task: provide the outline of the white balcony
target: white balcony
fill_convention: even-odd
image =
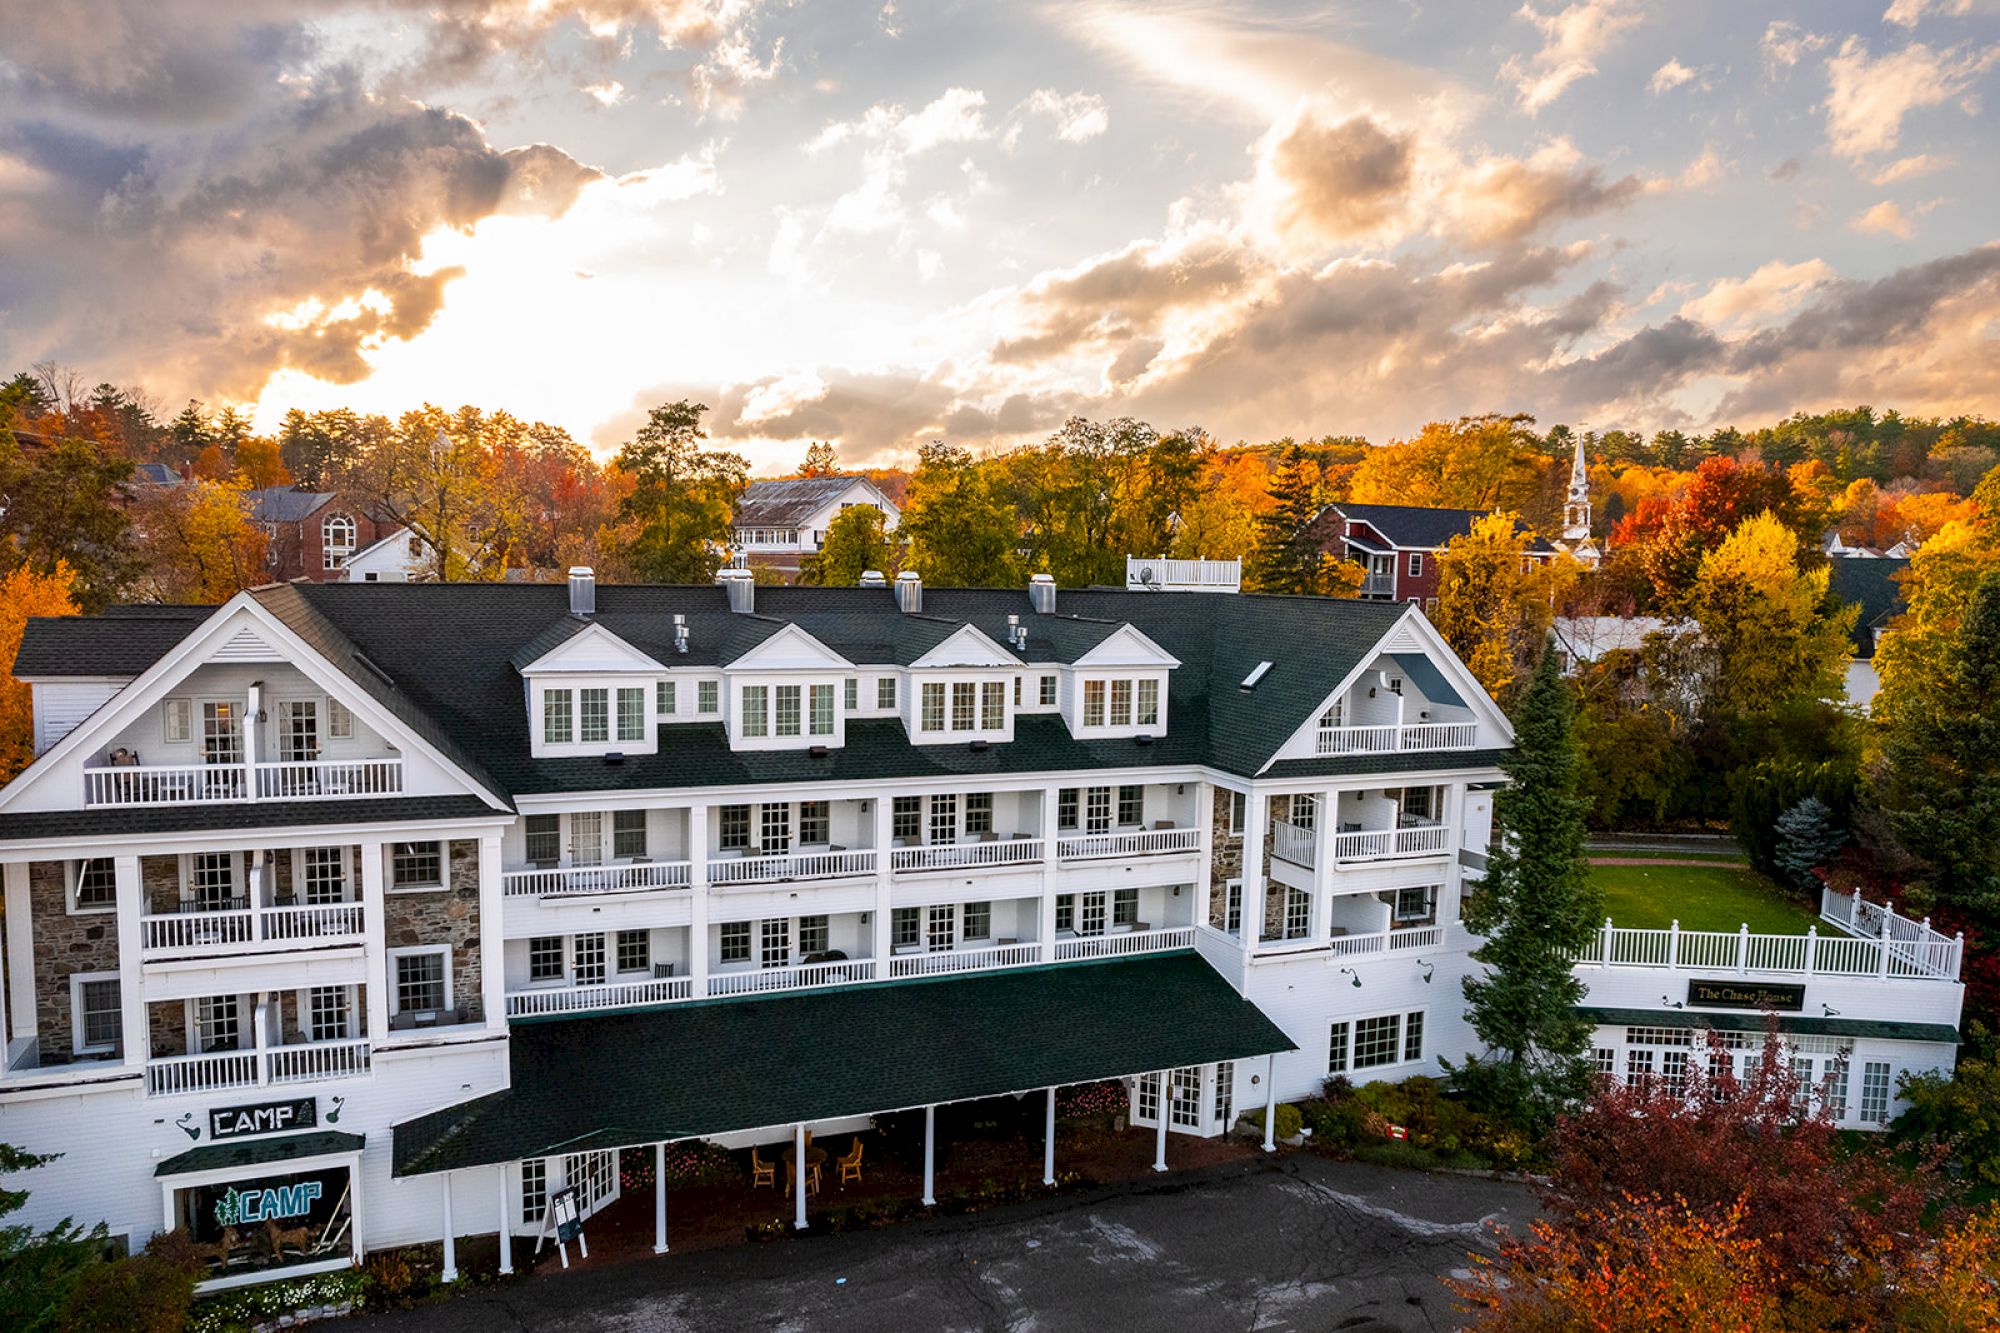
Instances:
[[[765,885],[778,882],[838,878],[874,874],[876,867],[876,853],[873,849],[817,851],[711,859],[708,864],[709,880],[714,887]]]
[[[1038,863],[1044,858],[1044,839],[1018,836],[1011,839],[965,843],[951,843],[891,849],[891,870],[896,873],[1023,865]]]
[[[1072,860],[1194,853],[1200,849],[1200,830],[1196,828],[1171,828],[1163,829],[1059,836],[1057,840],[1057,853],[1060,860]]]
[[[221,801],[270,801],[309,800],[396,795],[403,791],[403,762],[400,756],[354,760],[327,760],[181,765],[127,765],[84,769],[85,806],[180,806],[209,804]]]
[[[540,1015],[634,1008],[690,999],[694,992],[694,980],[687,977],[665,977],[595,985],[534,989],[511,992],[506,996],[506,1011],[509,1018]]]
[[[1160,951],[1193,947],[1195,934],[1193,926],[1148,930],[1136,930],[1098,935],[1068,937],[1059,934],[1054,946],[1054,957],[1057,962],[1135,955]]]
[[[144,915],[140,918],[142,955],[200,956],[259,953],[279,950],[362,944],[365,938],[363,908],[359,902],[265,907],[245,905],[210,911],[194,907],[180,912]]]
[[[690,885],[691,864],[685,860],[624,865],[514,870],[502,874],[503,897],[584,895],[606,893],[627,893],[687,889]]]
[[[1127,589],[1133,591],[1205,592],[1234,593],[1241,589],[1241,560],[1236,560],[1127,556]]]
[[[369,1072],[371,1056],[370,1043],[364,1039],[316,1042],[268,1049],[264,1053],[267,1084],[281,1084],[319,1081],[361,1076]]]
[[[154,1058],[146,1062],[147,1096],[159,1097],[351,1078],[368,1074],[371,1062],[370,1043],[363,1038],[273,1047]]]
[[[1430,751],[1470,750],[1477,747],[1477,725],[1472,722],[1434,722],[1403,725],[1343,726],[1318,728],[1316,754],[1322,756]]]
[[[1365,574],[1357,595],[1364,597],[1393,597],[1396,591],[1394,574],[1387,572],[1372,572]]]
[[[717,997],[802,989],[812,989],[874,980],[877,974],[873,959],[854,959],[830,962],[771,968],[757,968],[713,973],[706,980],[706,993],[711,997]]]
[[[1281,820],[1273,820],[1271,827],[1271,855],[1309,869],[1316,866],[1316,830]]]
[[[1890,980],[1956,981],[1960,967],[1963,943],[1921,928],[1936,939],[1917,942],[1888,937],[1866,938],[1819,934],[1816,927],[1803,934],[1758,934],[1745,927],[1733,932],[1684,931],[1676,924],[1665,930],[1617,928],[1608,919],[1590,946],[1575,960],[1579,966],[1656,968],[1719,975],[1773,975]]]
[[[954,949],[895,956],[889,960],[889,977],[893,979],[920,976],[929,976],[1021,966],[1035,965],[1042,961],[1040,944],[1031,942],[982,947]]]
[[[1390,830],[1367,830],[1332,834],[1332,853],[1335,862],[1359,862],[1406,857],[1446,854],[1450,849],[1449,830],[1440,824],[1418,824]]]

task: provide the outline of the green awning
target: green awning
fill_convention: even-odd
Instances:
[[[1294,1043],[1195,953],[1176,953],[808,992],[764,999],[696,1002],[627,1013],[514,1024],[510,1033],[511,1087],[395,1126],[394,1171],[398,1176],[897,1110],[1288,1051]]]
[[[254,1167],[325,1156],[362,1152],[365,1146],[364,1136],[337,1131],[322,1130],[291,1135],[199,1146],[160,1163],[156,1168],[156,1177],[190,1174],[214,1170]]]
[[[1944,1024],[1778,1014],[1777,1025],[1781,1033],[1931,1042],[1956,1045],[1960,1039],[1956,1027]],[[1590,1022],[1603,1025],[1690,1028],[1708,1028],[1720,1031],[1761,1032],[1766,1029],[1767,1015],[1755,1012],[1715,1012],[1674,1009],[1631,1009],[1578,1006],[1577,1013]]]

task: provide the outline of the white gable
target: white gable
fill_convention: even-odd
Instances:
[[[756,647],[726,665],[729,671],[800,670],[849,670],[854,665],[796,625],[788,624]]]
[[[286,660],[254,627],[244,625],[210,651],[206,660],[212,662],[276,662]]]
[[[592,623],[521,670],[523,676],[562,674],[566,675],[620,673],[657,674],[664,666],[601,625]]]
[[[912,668],[978,667],[1014,667],[1020,665],[1019,660],[973,625],[964,625],[943,641],[912,662]]]
[[[1133,626],[1125,624],[1103,641],[1078,658],[1073,665],[1078,668],[1121,667],[1178,667],[1181,663],[1154,641]]]

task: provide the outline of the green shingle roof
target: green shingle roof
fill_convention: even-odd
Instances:
[[[159,1163],[155,1171],[156,1177],[190,1174],[205,1171],[267,1165],[331,1155],[362,1152],[366,1141],[362,1135],[330,1130],[312,1132],[267,1138],[202,1145]]]
[[[511,1087],[395,1126],[394,1172],[403,1175],[909,1108],[1292,1050],[1292,1041],[1196,954],[1185,951],[1146,957],[853,987],[766,999],[689,1003],[630,1013],[518,1023],[510,1028]]]
[[[1951,1025],[1838,1017],[1811,1017],[1781,1014],[1776,1016],[1779,1030],[1786,1033],[1958,1044],[1958,1030]],[[1763,1032],[1768,1021],[1763,1013],[1704,1012],[1675,1009],[1631,1009],[1578,1006],[1577,1013],[1590,1022],[1603,1025],[1690,1028],[1708,1028],[1718,1031]]]

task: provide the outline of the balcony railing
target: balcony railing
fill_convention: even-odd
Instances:
[[[1443,854],[1450,849],[1449,829],[1439,824],[1421,824],[1389,830],[1370,830],[1337,833],[1332,836],[1333,856],[1336,861],[1365,861],[1399,857]]]
[[[1469,722],[1319,727],[1315,752],[1320,756],[1473,749],[1477,743],[1477,724]]]
[[[216,1091],[257,1086],[259,1065],[255,1050],[244,1050],[218,1053],[163,1057],[148,1060],[146,1067],[148,1096],[161,1096]]]
[[[1056,939],[1054,949],[1054,959],[1060,961],[1124,956],[1158,951],[1194,947],[1194,927],[1175,927],[1163,929]]]
[[[518,991],[506,995],[507,1016],[513,1017],[637,1007],[690,999],[693,992],[693,978],[669,977],[597,985]]]
[[[356,1077],[369,1073],[372,1052],[367,1039],[349,1039],[273,1047],[154,1058],[146,1062],[147,1093],[150,1097],[213,1092],[266,1085],[291,1084]]]
[[[1821,917],[1857,935],[1885,942],[1891,962],[1905,966],[1915,975],[1958,977],[1964,949],[1962,935],[1948,937],[1932,928],[1928,917],[1920,921],[1897,914],[1892,904],[1877,904],[1866,901],[1857,890],[1844,894],[1830,890],[1823,897]]]
[[[393,795],[403,791],[403,760],[398,757],[351,760],[326,760],[180,765],[147,765],[88,768],[84,772],[86,806],[171,806],[208,804],[220,801],[264,800],[279,801]]]
[[[634,892],[689,888],[691,864],[685,860],[627,865],[517,870],[502,873],[503,896],[528,896]]]
[[[1132,590],[1238,592],[1241,584],[1241,560],[1236,560],[1127,556],[1127,589]]]
[[[1166,829],[1059,836],[1057,840],[1057,853],[1060,860],[1074,860],[1193,852],[1200,850],[1200,830],[1195,828]]]
[[[711,859],[708,864],[710,883],[718,887],[874,874],[877,856],[873,849],[809,852]]]
[[[1274,820],[1271,826],[1271,851],[1274,856],[1305,868],[1313,868],[1316,864],[1316,831],[1312,828],[1303,827],[1286,821]]]
[[[1037,838],[1018,838],[1000,841],[937,845],[892,849],[890,862],[893,872],[902,872],[1031,864],[1041,861],[1044,855],[1044,840]]]
[[[1395,578],[1393,573],[1384,573],[1370,572],[1365,575],[1358,591],[1359,595],[1365,597],[1386,597],[1395,595]]]
[[[707,994],[712,997],[834,986],[875,979],[875,962],[871,958],[783,967],[714,973],[707,978]]]
[[[1815,926],[1802,935],[1751,933],[1745,925],[1736,932],[1681,931],[1677,922],[1665,930],[1617,928],[1607,919],[1590,948],[1577,958],[1577,964],[1606,967],[1642,967],[1724,973],[1955,981],[1960,968],[1959,941],[1953,941],[1935,957],[1912,951],[1896,940],[1820,935]]]
[[[340,1041],[317,1042],[266,1049],[265,1054],[267,1082],[273,1084],[307,1082],[360,1076],[369,1072],[371,1056],[370,1045],[364,1038]]]
[[[364,939],[364,909],[358,902],[265,907],[233,906],[216,911],[191,906],[180,912],[141,916],[141,952],[216,954],[252,950],[258,946],[297,947],[361,943]]]
[[[888,976],[893,979],[917,976],[927,976],[1038,964],[1041,960],[1040,944],[1031,942],[967,949],[957,949],[891,957]]]

